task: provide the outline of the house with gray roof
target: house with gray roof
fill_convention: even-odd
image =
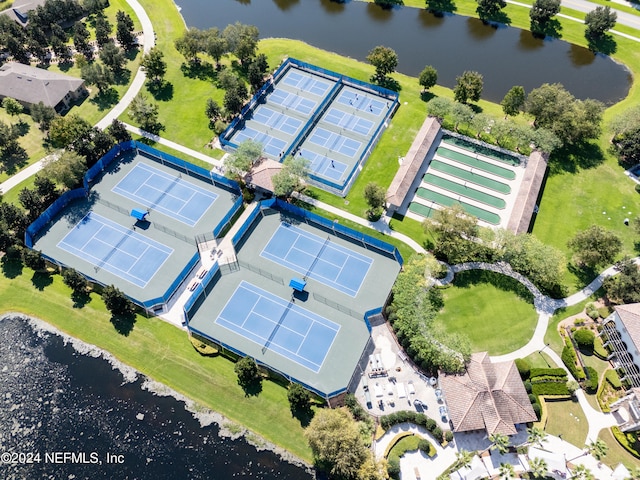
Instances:
[[[537,417],[533,409],[521,378],[513,361],[499,362],[492,362],[487,352],[473,353],[463,374],[452,374],[440,373],[439,382],[445,398],[454,432],[485,431],[488,435],[495,434],[516,435],[518,425],[536,421]]]
[[[59,113],[66,111],[78,100],[86,96],[87,92],[83,79],[14,62],[10,62],[0,67],[0,100],[8,96],[15,99],[28,109],[42,101],[45,105],[52,107]]]

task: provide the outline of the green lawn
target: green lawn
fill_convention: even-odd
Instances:
[[[201,406],[215,410],[233,421],[241,424],[307,461],[311,461],[311,456],[299,422],[291,416],[286,394],[286,389],[270,381],[263,382],[262,392],[257,396],[246,396],[237,384],[233,362],[221,357],[203,357],[195,351],[184,332],[156,318],[137,317],[133,329],[127,337],[116,332],[100,298],[94,294],[85,308],[74,308],[70,296],[70,290],[63,284],[59,275],[53,276],[50,284],[27,268],[17,269],[4,264],[0,278],[0,312],[21,312],[39,317],[66,333],[110,352],[121,361],[132,366],[151,378],[165,384],[197,402]]]
[[[639,459],[630,454],[626,449],[624,449],[614,437],[610,429],[604,429],[599,432],[598,438],[603,440],[608,445],[609,449],[603,460],[605,464],[609,465],[610,467],[615,468],[620,463],[624,464],[630,470],[637,468]]]
[[[542,352],[538,351],[531,354],[524,358],[528,361],[532,368],[555,368],[559,366],[552,360],[550,356],[543,351]]]
[[[537,315],[533,306],[531,295],[515,280],[497,273],[476,270],[456,274],[452,287],[443,290],[445,307],[438,315],[437,319],[442,323],[447,331],[463,333],[469,337],[473,351],[488,351],[492,355],[506,354],[523,346],[530,340],[537,322]]]
[[[546,400],[545,404],[548,414],[548,419],[545,431],[550,434],[556,436],[562,433],[562,438],[566,441],[580,448],[585,444],[588,431],[588,423],[580,405],[577,401],[568,400],[558,401],[552,401]]]

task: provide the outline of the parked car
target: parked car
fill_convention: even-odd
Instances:
[[[445,406],[440,406],[439,409],[439,413],[443,421],[448,421],[447,416],[447,410]]]
[[[442,390],[438,388],[438,389],[435,390],[435,395],[438,402],[440,403],[443,401]]]

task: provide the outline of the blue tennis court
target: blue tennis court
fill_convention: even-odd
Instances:
[[[339,330],[339,325],[293,303],[289,302],[246,281],[242,281],[214,322],[256,343],[265,349],[270,350],[317,373],[320,369]]]
[[[259,123],[283,132],[290,135],[294,135],[302,125],[302,121],[279,112],[277,112],[267,107],[263,106],[254,112],[252,119]]]
[[[268,243],[264,248],[260,255],[266,258],[335,289],[352,297],[356,296],[373,261],[372,259],[333,242],[327,237],[326,239],[305,231],[295,226],[282,222]]]
[[[219,196],[213,192],[204,189],[182,178],[180,174],[175,176],[140,161],[132,169],[112,190],[114,192],[131,200],[153,211],[157,211],[175,219],[192,227],[196,225],[204,214]]]
[[[304,148],[303,147],[300,151],[301,156],[305,159],[309,161],[309,170],[317,175],[323,176],[332,180],[339,181],[343,176],[348,166],[347,164],[329,158],[325,155],[320,154]]]
[[[362,142],[334,133],[322,128],[318,127],[309,138],[310,142],[333,151],[336,151],[348,157],[354,158],[362,145]]]
[[[371,121],[335,108],[331,108],[323,118],[323,120],[339,127],[363,135],[368,135],[375,123]]]
[[[282,81],[283,84],[290,86],[321,97],[325,96],[328,91],[331,87],[332,83],[315,78],[313,76],[291,69],[287,73]]]
[[[379,116],[385,109],[390,107],[389,103],[374,99],[367,96],[362,93],[358,93],[356,90],[345,88],[341,92],[337,99],[337,102],[344,105],[348,105],[362,111],[368,112],[374,115]]]
[[[245,127],[234,135],[233,140],[236,144],[240,144],[248,139],[254,140],[262,144],[264,152],[278,159],[284,151],[287,144],[285,141],[271,136],[267,133],[258,131],[249,127]]]
[[[309,115],[315,108],[317,104],[315,101],[301,97],[293,93],[284,91],[283,89],[276,88],[269,94],[269,102],[271,102],[286,108],[294,110],[304,115]]]
[[[96,272],[101,268],[139,287],[144,288],[174,250],[93,212],[89,212],[58,244],[59,248],[95,265]]]

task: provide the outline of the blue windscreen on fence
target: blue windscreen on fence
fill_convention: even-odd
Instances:
[[[185,303],[183,307],[183,312],[186,320],[189,322],[195,312],[192,312],[193,309],[197,310],[203,299],[202,297],[205,296],[210,284],[213,280],[219,270],[219,264],[216,262],[209,270],[192,294]]]
[[[25,234],[25,245],[31,249],[33,246],[34,240],[40,230],[45,226],[73,200],[86,197],[86,190],[79,188],[64,193],[35,220],[27,228]]]
[[[226,226],[231,220],[235,214],[239,211],[243,204],[243,198],[241,194],[236,200],[232,207],[218,224],[213,230],[214,237],[218,237],[219,234],[223,231]]]
[[[183,281],[185,280],[191,270],[197,265],[200,260],[200,255],[197,251],[190,260],[161,297],[158,297],[141,303],[137,302],[135,303],[141,304],[144,308],[151,309],[159,305],[165,304],[175,292]]]

